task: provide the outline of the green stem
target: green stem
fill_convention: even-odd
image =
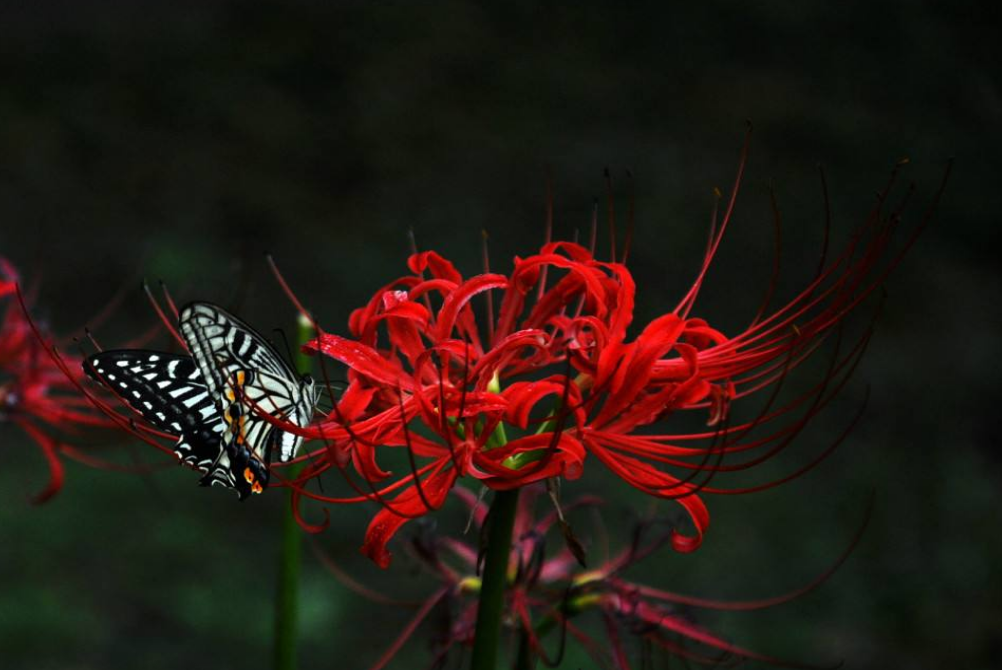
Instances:
[[[473,647],[471,670],[496,670],[498,650],[500,645],[501,627],[513,530],[519,494],[518,488],[507,491],[497,491],[491,507],[487,542]]]
[[[274,652],[274,669],[279,670],[295,670],[297,663],[296,651],[299,573],[301,549],[298,525],[290,511],[286,511],[283,515],[280,559],[276,610]],[[298,468],[290,469],[289,476],[295,478]]]
[[[535,670],[536,666],[536,658],[532,651],[528,633],[523,630],[519,636],[519,641],[518,654],[515,667],[516,670]]]
[[[276,605],[274,639],[274,660],[273,667],[277,670],[295,670],[297,666],[297,643],[298,605],[301,553],[301,539],[300,530],[291,510],[291,491],[289,507],[282,514],[281,547]],[[313,337],[312,329],[309,321],[300,316],[298,323],[298,343],[303,344]],[[296,356],[296,365],[300,372],[309,372],[311,359],[300,351]],[[300,466],[294,465],[287,469],[287,476],[292,479],[299,475]]]

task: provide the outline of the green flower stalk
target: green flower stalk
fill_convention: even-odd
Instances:
[[[297,666],[298,619],[299,591],[301,556],[301,530],[291,510],[291,496],[289,507],[283,509],[274,637],[274,661],[273,665],[276,670],[295,670]],[[301,346],[314,337],[312,326],[309,320],[300,314],[298,321],[298,342]],[[311,368],[311,358],[300,351],[296,356],[296,366],[300,373],[307,374]],[[294,479],[301,468],[296,464],[287,469],[289,478]]]

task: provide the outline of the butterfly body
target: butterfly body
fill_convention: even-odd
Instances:
[[[236,490],[242,499],[265,490],[269,481],[269,465],[275,457],[284,462],[292,458],[303,439],[281,428],[265,417],[304,428],[311,420],[317,400],[317,391],[311,378],[298,375],[252,327],[212,303],[195,302],[182,308],[179,318],[180,331],[192,356],[142,350],[118,350],[101,352],[88,358],[83,365],[89,375],[112,389],[157,429],[179,438],[173,449],[182,462],[205,473],[199,482],[205,486],[217,484]]]

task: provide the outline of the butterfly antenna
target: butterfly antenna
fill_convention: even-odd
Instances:
[[[103,349],[98,343],[94,337],[89,327],[85,327],[84,332],[87,339],[88,339],[98,352],[104,351]],[[73,339],[76,340],[76,338]]]
[[[319,388],[322,394],[321,399],[329,399],[332,406],[336,400],[335,391],[342,393],[348,387],[348,382],[343,380],[330,380],[330,388]],[[322,407],[318,404],[318,408],[321,409],[325,416],[329,416],[332,408]]]

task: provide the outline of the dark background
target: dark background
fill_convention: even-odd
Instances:
[[[709,498],[713,521],[703,549],[689,556],[661,552],[636,574],[652,585],[708,597],[757,598],[797,587],[830,564],[858,526],[871,489],[876,501],[871,525],[851,560],[822,589],[776,610],[730,615],[696,614],[701,624],[755,650],[810,662],[844,661],[847,668],[986,668],[1002,653],[997,378],[1000,357],[996,252],[1001,109],[998,24],[971,2],[738,3],[715,1],[556,8],[521,2],[491,8],[464,3],[6,3],[0,13],[0,252],[43,286],[35,312],[62,332],[74,334],[123,286],[125,300],[97,334],[106,346],[130,339],[153,322],[136,280],[164,278],[178,296],[233,304],[262,329],[291,324],[293,312],[268,275],[261,253],[268,250],[328,329],[343,331],[349,311],[404,268],[410,227],[423,248],[439,249],[469,274],[478,270],[480,230],[489,230],[492,264],[502,271],[541,240],[547,169],[553,175],[558,235],[586,228],[594,197],[603,195],[602,169],[612,170],[622,213],[629,169],[636,176],[637,242],[630,263],[639,282],[638,322],[674,306],[695,272],[715,187],[730,188],[747,118],[755,123],[751,157],[733,228],[696,312],[729,333],[749,319],[767,279],[773,242],[767,187],[773,185],[783,211],[786,296],[809,276],[820,242],[824,207],[815,164],[826,165],[837,241],[863,219],[892,165],[905,156],[919,193],[907,219],[916,223],[952,155],[957,165],[935,222],[891,279],[877,338],[847,392],[780,461],[756,471],[748,481],[766,481],[805,463],[850,417],[868,385],[873,396],[865,420],[821,468],[785,486],[752,496]],[[198,490],[190,472],[172,468],[150,479],[68,465],[66,488],[52,503],[35,509],[25,501],[47,476],[40,454],[13,426],[0,426],[0,668],[267,668],[281,495],[239,504],[219,490]],[[364,669],[375,660],[412,614],[352,596],[307,554],[302,611],[302,667]],[[388,593],[419,596],[432,592],[397,543],[397,561],[387,573],[367,564],[355,551],[372,509],[340,506],[319,542],[361,580]],[[625,529],[648,505],[590,461],[588,475],[568,492],[600,491],[608,498],[607,524]],[[424,667],[424,643],[416,639],[390,667]],[[98,445],[100,453],[156,462],[148,448]],[[460,530],[463,515],[456,508],[436,516],[439,529]],[[563,668],[593,667],[572,651]]]

